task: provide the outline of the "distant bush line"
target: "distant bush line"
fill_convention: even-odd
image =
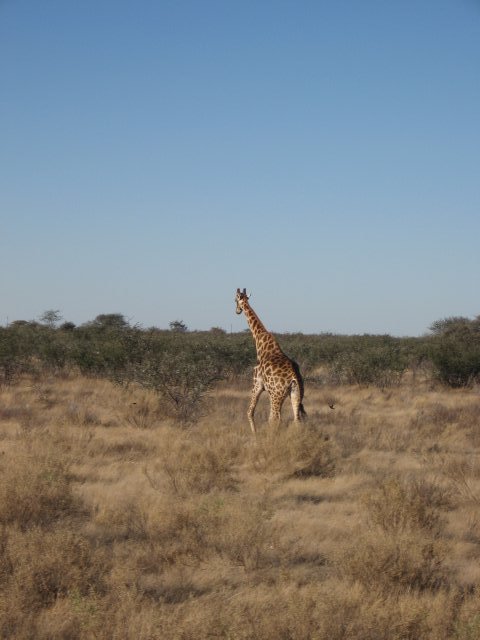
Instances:
[[[254,344],[249,331],[229,334],[216,327],[208,331],[189,331],[182,321],[172,321],[169,330],[132,326],[122,314],[103,314],[79,327],[70,322],[59,323],[57,312],[44,312],[41,321],[16,321],[5,327],[0,327],[0,384],[12,384],[22,375],[60,374],[75,370],[86,376],[104,377],[125,385],[136,383],[154,390],[171,405],[173,413],[179,420],[187,422],[198,416],[206,392],[221,380],[250,376],[256,357]],[[418,338],[406,337],[400,338],[387,335],[281,334],[277,336],[282,349],[298,363],[307,381],[319,383],[372,385],[386,387],[398,384],[407,370],[427,372],[432,378],[452,387],[468,386],[480,380],[480,316],[472,320],[465,318],[449,318],[432,323],[430,334]]]

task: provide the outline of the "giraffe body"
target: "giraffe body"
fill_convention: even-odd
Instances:
[[[250,305],[245,289],[241,292],[237,289],[236,299],[237,313],[244,312],[256,346],[258,363],[254,369],[253,387],[247,415],[252,431],[255,432],[254,414],[257,402],[262,392],[266,390],[270,399],[270,413],[269,422],[275,424],[279,422],[283,403],[287,396],[291,398],[294,420],[298,421],[306,415],[302,403],[304,390],[302,377],[297,364],[287,356],[283,352],[272,334],[268,332]]]

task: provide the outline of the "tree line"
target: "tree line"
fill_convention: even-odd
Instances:
[[[137,384],[154,390],[169,404],[178,419],[185,422],[195,418],[201,409],[205,393],[223,379],[234,380],[250,376],[256,357],[254,343],[248,330],[240,333],[228,333],[215,326],[209,331],[190,331],[182,320],[171,321],[168,331],[153,327],[146,329],[132,324],[121,314],[100,314],[93,320],[78,326],[71,322],[62,322],[58,311],[45,311],[39,321],[14,321],[6,327],[0,327],[0,384],[12,384],[23,375],[59,375],[75,371],[87,376],[104,377],[122,385]],[[432,323],[429,334],[416,338],[385,335],[279,334],[277,338],[283,350],[298,362],[308,384],[354,384],[386,387],[398,384],[407,370],[420,371],[451,387],[468,386],[480,381],[480,315],[473,319],[461,317],[446,318]]]

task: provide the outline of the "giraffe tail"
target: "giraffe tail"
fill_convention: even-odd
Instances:
[[[308,415],[304,408],[303,403],[300,403],[299,408],[299,415],[301,419],[303,419],[307,418],[307,414]]]

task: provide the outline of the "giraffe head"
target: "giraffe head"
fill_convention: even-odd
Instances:
[[[236,297],[235,302],[236,300],[236,312],[237,314],[241,314],[244,309],[244,306],[246,302],[248,302],[249,297],[247,295],[245,287],[242,292],[241,292],[239,288],[237,288]]]

